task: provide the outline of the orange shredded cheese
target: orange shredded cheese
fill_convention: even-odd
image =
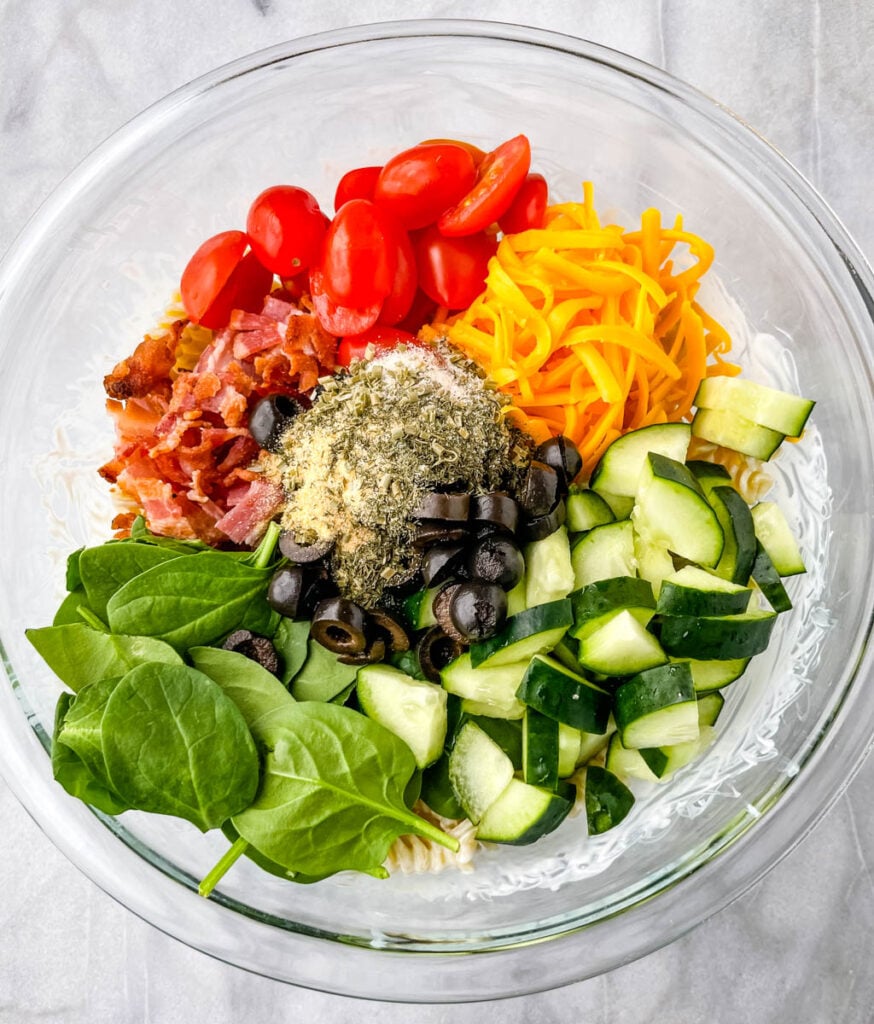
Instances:
[[[680,216],[671,228],[663,227],[659,210],[646,209],[637,232],[601,223],[594,208],[592,185],[584,184],[584,202],[549,206],[543,227],[503,237],[489,266],[485,290],[464,313],[441,319],[439,332],[476,361],[512,400],[505,411],[538,442],[560,432],[575,440],[588,471],[615,437],[639,426],[687,418],[700,380],[706,375],[737,374],[740,368],[724,359],[732,344],[726,331],[695,302],[701,279],[713,262],[713,249],[702,238],[684,229]]]

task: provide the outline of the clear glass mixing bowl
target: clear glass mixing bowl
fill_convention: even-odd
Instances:
[[[873,276],[842,227],[817,195],[780,156],[725,110],[667,75],[621,54],[546,32],[480,23],[406,22],[355,29],[283,44],[216,71],[158,103],[109,140],[64,183],[22,234],[0,270],[0,458],[6,472],[0,508],[0,627],[7,686],[0,687],[0,766],[10,786],[51,839],[101,887],[155,926],[206,952],[268,976],[329,991],[386,999],[465,1000],[528,992],[592,976],[667,943],[731,900],[788,851],[844,788],[871,741],[874,712],[871,645],[874,487]],[[376,162],[424,137],[464,137],[487,148],[518,132],[526,132],[555,198],[577,198],[582,178],[595,181],[597,206],[631,222],[650,204],[704,235],[716,247],[715,277],[701,298],[729,325],[748,375],[818,399],[812,425],[801,445],[787,446],[773,467],[775,493],[801,536],[811,572],[790,584],[796,608],[781,620],[775,642],[728,694],[719,740],[706,757],[667,785],[644,793],[624,827],[590,841],[579,816],[533,847],[489,849],[473,871],[375,879],[344,876],[310,887],[284,883],[240,861],[210,902],[196,896],[196,882],[226,845],[177,820],[128,813],[116,821],[94,814],[53,784],[46,748],[58,685],[24,640],[24,627],[48,622],[60,593],[65,551],[107,536],[111,500],[94,470],[110,453],[111,430],[102,408],[101,377],[157,321],[192,250],[212,232],[241,225],[250,199],[267,185],[286,180],[309,188],[329,207],[337,178],[349,167]]]

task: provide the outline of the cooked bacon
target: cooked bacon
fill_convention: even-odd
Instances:
[[[176,350],[185,321],[176,321],[159,337],[146,336],[135,349],[133,354],[116,365],[111,373],[104,378],[104,387],[110,398],[121,400],[146,397],[157,392],[163,394],[170,391],[170,373],[175,364]]]
[[[237,544],[248,546],[255,544],[270,521],[278,511],[283,501],[283,493],[281,489],[268,481],[259,478],[251,482],[246,492],[215,525]]]

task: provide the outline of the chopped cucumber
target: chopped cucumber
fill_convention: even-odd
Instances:
[[[570,545],[566,528],[562,526],[545,538],[526,545],[524,551],[526,588],[525,593],[525,605],[529,608],[564,598],[574,589],[574,571],[571,561]]]
[[[405,742],[413,753],[417,767],[424,768],[438,759],[443,751],[447,732],[447,692],[435,684],[414,679],[399,670],[384,664],[362,666],[358,671],[356,689],[359,705],[363,713],[389,730]]]
[[[415,631],[428,628],[438,623],[433,610],[433,602],[441,587],[434,587],[415,592],[404,601],[404,613],[411,628]]]
[[[756,554],[756,538],[754,525],[749,506],[733,487],[719,485],[708,490],[708,500],[714,510],[723,530],[724,544],[722,555],[713,570],[717,575],[736,584],[747,586]]]
[[[468,818],[475,824],[506,788],[513,776],[513,764],[498,744],[473,722],[468,721],[460,728],[449,756],[448,774],[452,786]]]
[[[647,426],[624,434],[611,443],[594,469],[590,481],[590,487],[599,492],[607,492],[613,496],[637,497],[642,468],[649,453],[658,453],[680,462],[685,460],[691,435],[690,425],[686,423],[667,423]]]
[[[523,743],[523,777],[525,782],[555,790],[559,776],[559,722],[529,707],[526,711],[523,721],[522,739]]]
[[[784,612],[792,609],[792,602],[771,559],[761,543],[757,541],[757,552],[752,571],[752,577],[755,582],[776,613]]]
[[[711,615],[741,614],[747,610],[751,593],[750,589],[733,583],[703,569],[691,565],[683,568],[665,579],[660,590],[657,607],[660,614]]]
[[[668,746],[697,738],[699,727],[697,702],[690,671],[684,662],[662,665],[642,672],[620,685],[616,692],[614,712],[618,730],[624,746],[638,749]]]
[[[731,474],[726,467],[720,464],[703,460],[688,460],[685,465],[692,472],[705,494],[709,494],[710,490],[717,486],[734,486]]]
[[[623,576],[615,578],[595,581],[570,594],[574,612],[574,623],[569,632],[573,637],[582,638],[591,634],[624,609],[631,612],[643,626],[647,625],[657,605],[649,581],[634,577]]]
[[[522,718],[512,720],[472,714],[465,711],[459,724],[459,728],[467,721],[472,721],[496,743],[510,759],[515,770],[521,770],[523,766],[522,747]]]
[[[607,769],[590,765],[586,770],[585,789],[585,800],[588,831],[590,835],[600,834],[618,825],[627,815],[634,803],[634,796],[619,778]]]
[[[618,733],[614,733],[609,740],[605,762],[605,767],[622,780],[637,779],[649,782],[657,782],[659,777],[650,766],[639,750],[632,748],[625,748]]]
[[[572,672],[550,656],[538,655],[533,658],[516,694],[523,703],[549,717],[585,732],[602,733],[606,731],[612,702],[611,694],[583,677]]]
[[[660,591],[662,581],[674,572],[675,567],[672,555],[666,545],[657,542],[650,538],[642,537],[635,529],[634,536],[634,551],[638,574],[641,578],[650,582],[654,594],[657,598]]]
[[[456,795],[449,778],[449,754],[444,752],[436,761],[424,770],[422,777],[421,799],[431,810],[444,817],[452,819],[461,819],[465,817],[465,812]]]
[[[579,641],[579,659],[582,665],[591,671],[604,675],[630,675],[665,663],[668,657],[657,640],[640,622],[631,611],[623,610],[584,638]]]
[[[581,744],[584,736],[589,735],[561,721],[558,725],[558,778],[566,778],[573,774],[580,759]]]
[[[598,526],[612,522],[616,518],[609,504],[598,492],[587,488],[581,488],[572,486],[566,500],[566,524],[569,531],[573,533],[586,532]]]
[[[703,379],[694,398],[694,405],[703,409],[731,411],[760,426],[790,437],[800,436],[814,406],[814,401],[744,379],[720,376]]]
[[[611,713],[608,722],[607,731],[603,733],[595,733],[581,732],[579,751],[577,755],[577,765],[583,765],[589,762],[606,748],[612,735],[616,734],[615,722]]]
[[[761,501],[752,508],[751,513],[756,536],[769,556],[777,572],[783,577],[804,573],[806,570],[801,553],[784,514],[778,505],[771,501]]]
[[[477,838],[481,840],[516,845],[528,845],[557,828],[572,808],[572,801],[564,796],[513,778],[505,789],[483,814],[477,828]]]
[[[766,649],[777,616],[775,612],[750,609],[745,614],[713,617],[679,616],[656,616],[654,620],[662,646],[669,655],[681,658],[694,658],[698,660],[728,660],[748,658]]]
[[[599,580],[625,576],[635,576],[637,567],[634,543],[634,530],[630,521],[623,520],[593,529],[576,541],[571,551],[571,560],[574,572],[574,589],[580,589],[588,584]]]
[[[746,657],[737,659],[721,660],[711,660],[683,659],[690,669],[692,676],[694,689],[699,696],[705,693],[720,689],[738,679],[745,671],[751,658]]]
[[[524,574],[519,583],[507,593],[507,616],[511,617],[528,608],[526,601],[526,578]]]
[[[502,630],[493,637],[474,643],[470,649],[471,663],[474,668],[485,667],[496,667],[530,660],[534,655],[550,651],[559,641],[572,623],[573,617],[571,602],[565,598],[528,609],[508,619]]]
[[[597,491],[608,505],[612,512],[615,519],[619,521],[628,519],[633,508],[634,502],[634,496],[615,495],[603,490]]]
[[[699,727],[706,726],[714,726],[724,706],[725,700],[721,693],[714,691],[714,692],[698,695],[697,700]]]
[[[442,686],[448,692],[476,705],[476,713],[498,718],[517,719],[524,715],[524,708],[516,697],[516,692],[527,668],[527,661],[492,667],[473,668],[469,651],[453,661],[441,671]]]
[[[766,461],[770,458],[783,442],[785,436],[781,433],[759,425],[729,410],[699,408],[692,421],[692,432],[695,436],[741,453]]]

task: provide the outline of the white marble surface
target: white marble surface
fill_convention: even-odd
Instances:
[[[415,16],[472,17],[521,22],[587,37],[663,66],[727,104],[777,145],[825,195],[869,258],[874,257],[871,151],[874,123],[871,72],[874,49],[874,7],[866,0],[544,0],[483,0],[479,2],[376,0],[114,0],[0,0],[0,251],[4,250],[43,198],[98,142],[151,102],[194,76],[252,50],[295,36],[357,23]],[[158,933],[107,898],[56,852],[0,782],[0,1024],[55,1021],[64,1024],[289,1021],[409,1020],[600,1024],[661,1019],[677,1024],[712,1022],[787,1024],[863,1024],[874,1019],[874,758],[811,834],[754,889],[681,941],[609,975],[557,991],[501,1003],[461,1007],[375,1005],[284,986],[217,963]]]

